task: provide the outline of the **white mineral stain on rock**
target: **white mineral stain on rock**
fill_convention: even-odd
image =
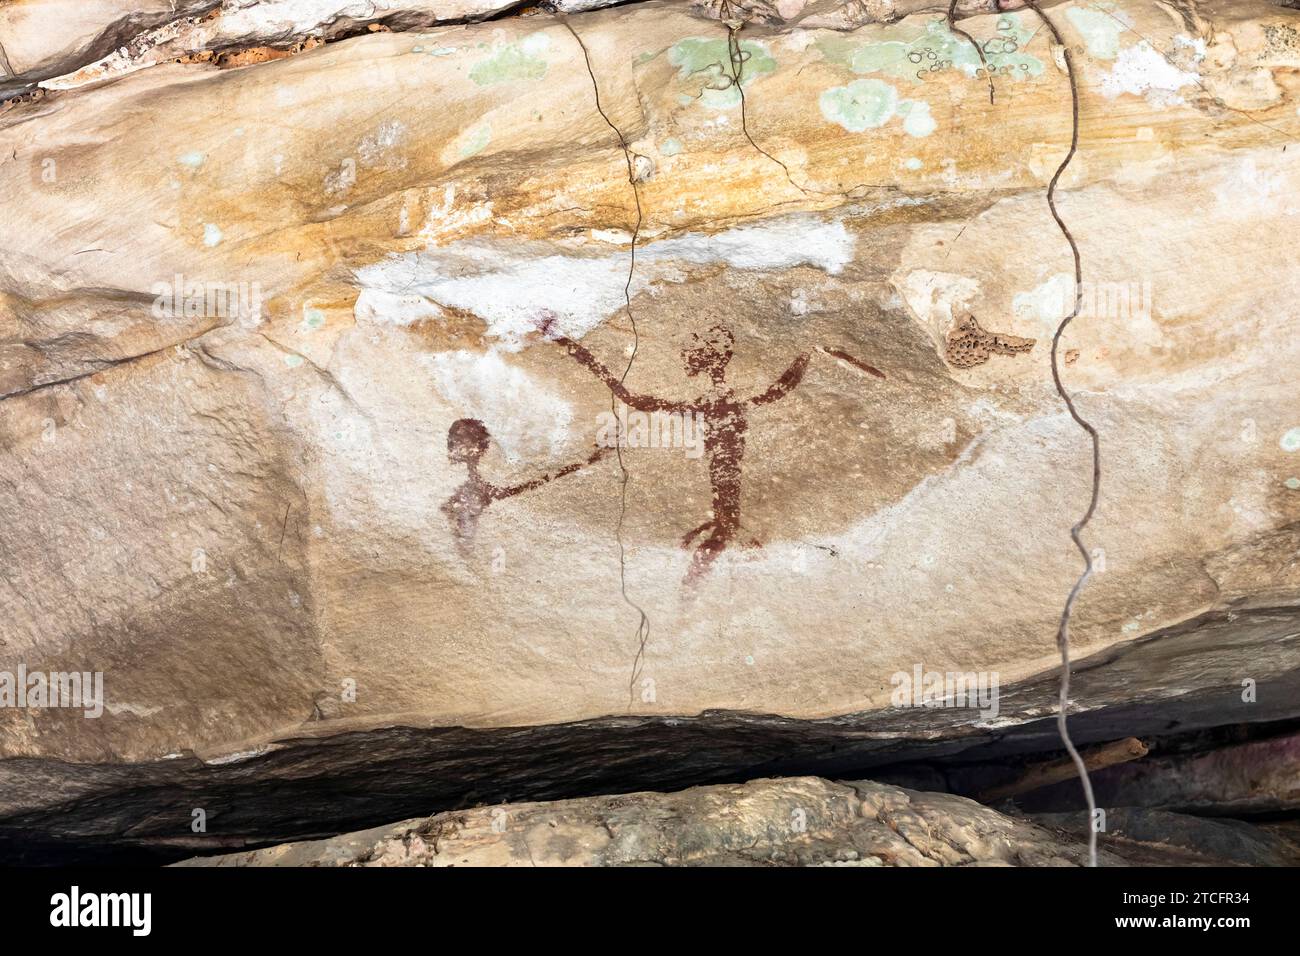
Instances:
[[[204,764],[211,766],[216,766],[237,763],[255,758],[276,749],[272,746],[267,746],[244,751],[238,751],[205,759]]]
[[[1233,218],[1252,218],[1275,214],[1284,203],[1287,207],[1286,212],[1293,213],[1297,208],[1291,198],[1293,193],[1285,171],[1261,169],[1255,156],[1244,156],[1228,167],[1214,191],[1219,209]]]
[[[1153,348],[1162,344],[1165,334],[1152,315],[1152,287],[1150,283],[1129,282],[1095,282],[1086,279],[1081,289],[1080,306],[1077,318],[1107,323],[1118,330],[1128,348]],[[1038,337],[1050,338],[1061,321],[1074,308],[1076,291],[1072,274],[1058,271],[1034,289],[1014,294],[1012,301],[1012,312],[1019,323],[1026,323],[1038,327]]]
[[[1262,468],[1242,473],[1237,486],[1237,492],[1227,501],[1234,518],[1233,524],[1237,533],[1256,533],[1272,526],[1274,522],[1269,502],[1273,487],[1271,478]]]
[[[793,267],[802,264],[813,265],[831,274],[838,274],[852,259],[855,240],[841,221],[825,222],[809,216],[787,216],[756,225],[733,228],[711,235],[696,233],[647,245],[644,254],[649,261],[677,260],[702,264],[723,261],[736,268],[764,270]]]
[[[357,276],[363,284],[354,307],[355,318],[361,323],[407,326],[419,321],[442,317],[442,311],[432,302],[417,291],[402,291],[410,288],[418,281],[417,266],[412,260],[394,258],[366,267]]]
[[[431,205],[419,233],[420,237],[426,240],[432,245],[436,245],[443,236],[487,220],[491,217],[493,207],[491,201],[457,204],[457,191],[455,183],[445,186],[442,201]]]
[[[1012,299],[1012,311],[1018,322],[1035,324],[1046,330],[1053,330],[1070,308],[1074,291],[1074,279],[1070,273],[1060,272],[1054,274],[1044,282],[1028,291],[1017,293]]]
[[[323,187],[325,192],[332,195],[346,193],[356,183],[356,171],[355,162],[350,158],[345,158],[336,169],[327,174],[323,182]]]
[[[425,252],[395,256],[357,271],[361,292],[354,310],[358,321],[400,325],[442,315],[440,305],[471,311],[486,321],[489,335],[502,340],[512,348],[521,348],[524,337],[536,332],[538,322],[548,317],[556,319],[565,334],[581,336],[622,306],[627,267],[624,256],[585,257],[548,254],[524,259],[510,249],[487,243],[463,242]],[[644,278],[633,287],[643,287]]]
[[[911,270],[902,276],[896,275],[890,280],[894,287],[901,294],[909,309],[936,342],[941,341],[955,318],[959,318],[979,291],[980,285],[978,281],[967,276],[926,270]]]
[[[1300,427],[1295,427],[1288,430],[1282,437],[1279,444],[1282,449],[1288,453],[1300,451]]]
[[[361,291],[354,310],[359,321],[399,325],[440,315],[439,304],[473,312],[488,323],[487,333],[512,350],[520,348],[542,320],[554,320],[557,330],[578,339],[623,307],[629,260],[625,251],[584,255],[533,252],[517,244],[465,241],[394,256],[358,270],[357,278]],[[680,264],[704,265],[722,262],[739,269],[770,270],[808,264],[835,275],[853,258],[854,238],[842,223],[797,214],[758,225],[738,227],[710,235],[695,233],[647,244],[638,250],[638,266],[631,290],[634,295],[657,282],[677,282],[685,279]]]
[[[358,145],[358,154],[364,165],[371,166],[375,165],[385,158],[386,154],[393,150],[405,134],[405,125],[398,121],[392,120],[381,123],[374,133],[364,137]],[[401,161],[400,166],[406,166]]]
[[[222,241],[223,235],[222,231],[217,225],[210,223],[204,224],[203,239],[205,246],[214,247]]]
[[[937,125],[931,114],[929,104],[923,101],[908,101],[900,106],[900,112],[904,117],[904,130],[910,135],[916,137],[926,137],[935,131]]]
[[[1107,97],[1114,98],[1124,94],[1143,95],[1152,105],[1163,106],[1185,103],[1178,91],[1188,86],[1195,86],[1199,80],[1198,74],[1180,69],[1144,40],[1121,51],[1118,55],[1113,69],[1101,79],[1101,90]]]
[[[206,155],[200,151],[191,151],[178,156],[178,162],[190,168],[195,169],[199,168],[205,161]]]
[[[553,457],[561,452],[569,441],[573,410],[570,404],[517,366],[506,362],[497,350],[482,353],[458,350],[422,357],[422,361],[431,372],[435,388],[449,404],[467,416],[483,421],[507,460],[516,461]],[[593,420],[592,433],[594,437],[596,425]]]

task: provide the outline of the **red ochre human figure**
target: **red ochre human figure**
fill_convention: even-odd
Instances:
[[[750,398],[738,398],[725,379],[725,371],[733,355],[734,337],[728,328],[717,324],[702,335],[694,333],[692,343],[681,351],[685,369],[689,376],[707,375],[709,385],[705,393],[692,401],[675,401],[633,393],[584,346],[560,334],[552,339],[608,386],[619,400],[636,411],[696,414],[703,416],[712,495],[711,518],[684,535],[681,545],[685,549],[698,536],[705,535],[695,549],[684,583],[695,584],[740,531],[741,467],[744,454],[748,409],[777,402],[800,384],[809,362],[810,353],[801,354],[767,390]],[[549,322],[542,329],[544,335],[552,330]]]
[[[487,427],[479,419],[463,418],[456,421],[449,427],[447,439],[448,456],[452,464],[466,464],[468,477],[441,506],[441,510],[447,517],[461,553],[466,554],[474,538],[480,516],[490,504],[540,487],[554,479],[564,477],[596,461],[612,449],[599,448],[584,461],[568,465],[555,472],[512,486],[499,486],[484,479],[479,472],[480,461],[488,449],[491,437]]]

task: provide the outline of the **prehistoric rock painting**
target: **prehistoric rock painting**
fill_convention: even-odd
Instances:
[[[594,462],[611,450],[600,447],[584,461],[568,465],[553,474],[549,474],[512,486],[499,486],[485,480],[479,472],[480,461],[488,449],[491,437],[487,427],[478,419],[464,418],[456,421],[449,427],[447,440],[449,460],[454,464],[466,464],[468,479],[459,486],[440,508],[449,521],[461,555],[467,555],[472,544],[482,512],[494,501],[502,500],[541,487],[554,479],[564,477]]]
[[[972,314],[968,316],[948,334],[946,346],[946,359],[953,367],[970,368],[987,362],[992,354],[1013,355],[1031,350],[1036,343],[1036,339],[985,331]]]
[[[770,404],[782,399],[801,383],[811,355],[801,353],[779,378],[762,393],[747,399],[738,398],[724,377],[734,350],[734,337],[728,328],[718,324],[702,335],[694,332],[691,345],[681,350],[686,373],[691,376],[707,375],[709,386],[706,392],[692,401],[677,401],[633,393],[584,346],[562,335],[554,338],[568,353],[609,387],[618,399],[632,408],[644,412],[664,411],[700,415],[705,422],[705,451],[708,457],[712,497],[711,517],[682,537],[681,546],[686,549],[697,538],[703,535],[693,554],[685,580],[687,586],[697,582],[740,531],[741,473],[749,408]]]
[[[860,371],[881,379],[886,379],[886,375],[881,371],[841,349],[822,345],[821,350],[832,357],[842,360]]]

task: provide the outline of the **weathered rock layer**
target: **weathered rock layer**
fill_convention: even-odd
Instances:
[[[864,26],[801,5],[730,28],[687,4],[646,2],[562,18],[546,14],[426,29],[329,4],[310,26],[250,33],[247,42],[300,45],[343,17],[388,27],[268,61],[143,62],[78,78],[0,111],[0,397],[0,671],[103,672],[106,710],[95,720],[68,709],[0,707],[0,752],[13,776],[63,780],[90,764],[90,791],[122,771],[259,754],[288,740],[401,726],[484,730],[622,718],[670,720],[720,710],[806,721],[880,712],[913,739],[1046,719],[1053,704],[999,715],[889,707],[900,672],[996,673],[1006,686],[1053,667],[1056,618],[1079,565],[1067,535],[1088,497],[1088,445],[1051,385],[1050,336],[1072,301],[1070,250],[1044,199],[1072,136],[1067,61],[1030,9],[964,17],[956,34],[935,11]],[[1300,470],[1296,232],[1300,27],[1296,12],[1268,2],[1121,3],[1048,5],[1070,48],[1080,97],[1079,151],[1060,180],[1058,205],[1082,252],[1084,310],[1060,343],[1064,378],[1103,437],[1102,504],[1087,534],[1098,570],[1076,610],[1076,654],[1101,659],[1145,634],[1183,644],[1184,676],[1144,675],[1143,691],[1218,723],[1294,718],[1300,706],[1250,690],[1293,682]],[[3,36],[14,89],[93,66],[120,18],[89,4],[62,47],[24,48]],[[1077,705],[1148,706],[1112,667]],[[8,816],[76,798],[10,789]],[[136,35],[177,21],[142,2]],[[202,29],[235,22],[231,3]],[[620,419],[626,444],[605,448]]]

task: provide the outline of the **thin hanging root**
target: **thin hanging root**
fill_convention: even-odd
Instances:
[[[787,164],[764,149],[756,142],[748,129],[746,111],[746,102],[742,84],[743,64],[746,57],[738,39],[738,34],[743,21],[730,21],[725,24],[728,29],[728,56],[731,72],[731,79],[739,97],[743,134],[755,150],[781,168],[790,184],[805,194],[817,191],[806,188],[795,181]]]
[[[992,72],[990,68],[983,48],[977,40],[968,32],[956,24],[956,9],[958,0],[951,0],[946,16],[948,28],[953,33],[963,37],[971,43],[975,50],[985,71],[989,87],[989,101],[992,106],[995,102],[995,90]]]
[[[636,171],[632,152],[621,130],[612,121],[601,104],[599,87],[586,45],[565,16],[558,19],[570,33],[581,49],[586,67],[590,77],[597,111],[616,136],[623,151],[627,168],[628,181],[633,193],[636,211],[636,221],[633,229],[628,273],[624,288],[625,309],[630,323],[633,336],[632,350],[619,381],[624,383],[639,350],[639,332],[631,304],[630,291],[636,266],[636,247],[643,221],[643,212],[636,180]],[[637,681],[641,674],[646,646],[650,636],[650,622],[645,610],[630,597],[627,590],[626,555],[623,533],[627,510],[627,489],[630,477],[623,455],[623,446],[620,435],[616,445],[616,454],[621,474],[620,509],[616,532],[619,555],[620,589],[624,602],[638,613],[639,617],[636,634],[637,648],[629,681],[629,710],[633,706]],[[617,422],[617,400],[611,388],[611,409]]]
[[[781,168],[789,183],[806,196],[835,197],[853,200],[862,198],[868,189],[898,189],[897,183],[859,183],[846,190],[822,190],[797,182],[786,163],[758,144],[748,128],[746,96],[743,87],[743,64],[749,57],[742,49],[737,35],[744,25],[744,20],[728,19],[724,14],[723,23],[728,30],[728,56],[730,68],[730,83],[735,89],[739,98],[742,132],[752,147],[760,154]],[[978,43],[970,34],[956,26],[955,11],[956,0],[948,10],[948,22],[951,29],[971,42],[984,66],[989,82],[990,104],[994,101],[993,79],[983,50]],[[729,8],[724,4],[723,13]],[[948,192],[937,189],[933,192]]]
[[[1080,313],[1082,306],[1082,272],[1080,252],[1076,240],[1058,212],[1055,201],[1055,193],[1059,180],[1077,152],[1079,140],[1079,90],[1070,50],[1054,22],[1043,12],[1035,0],[1024,0],[1026,6],[1034,12],[1047,28],[1063,51],[1072,100],[1072,132],[1070,149],[1052,177],[1047,192],[1047,201],[1053,217],[1070,246],[1074,265],[1075,301],[1072,311],[1060,323],[1052,339],[1051,362],[1053,379],[1057,391],[1075,422],[1089,435],[1092,446],[1092,481],[1089,505],[1083,516],[1071,529],[1071,537],[1084,560],[1085,568],[1070,591],[1061,614],[1057,637],[1062,663],[1057,725],[1062,742],[1076,768],[1087,804],[1089,866],[1096,867],[1097,861],[1096,803],[1087,768],[1069,735],[1067,723],[1068,699],[1071,675],[1069,628],[1073,607],[1082,589],[1091,577],[1093,568],[1091,556],[1081,538],[1081,533],[1091,519],[1098,504],[1101,470],[1099,435],[1095,427],[1080,416],[1061,379],[1058,358],[1059,343],[1066,328]]]
[[[897,189],[897,184],[859,183],[847,190],[822,190],[797,183],[788,165],[758,144],[750,132],[747,122],[747,103],[742,83],[743,77],[743,63],[749,56],[741,48],[738,34],[744,23],[739,20],[728,20],[723,23],[728,28],[728,57],[730,65],[730,81],[738,93],[743,134],[753,148],[760,154],[781,168],[790,184],[806,196],[832,196],[847,199],[857,199],[863,196],[858,190],[881,189]]]

